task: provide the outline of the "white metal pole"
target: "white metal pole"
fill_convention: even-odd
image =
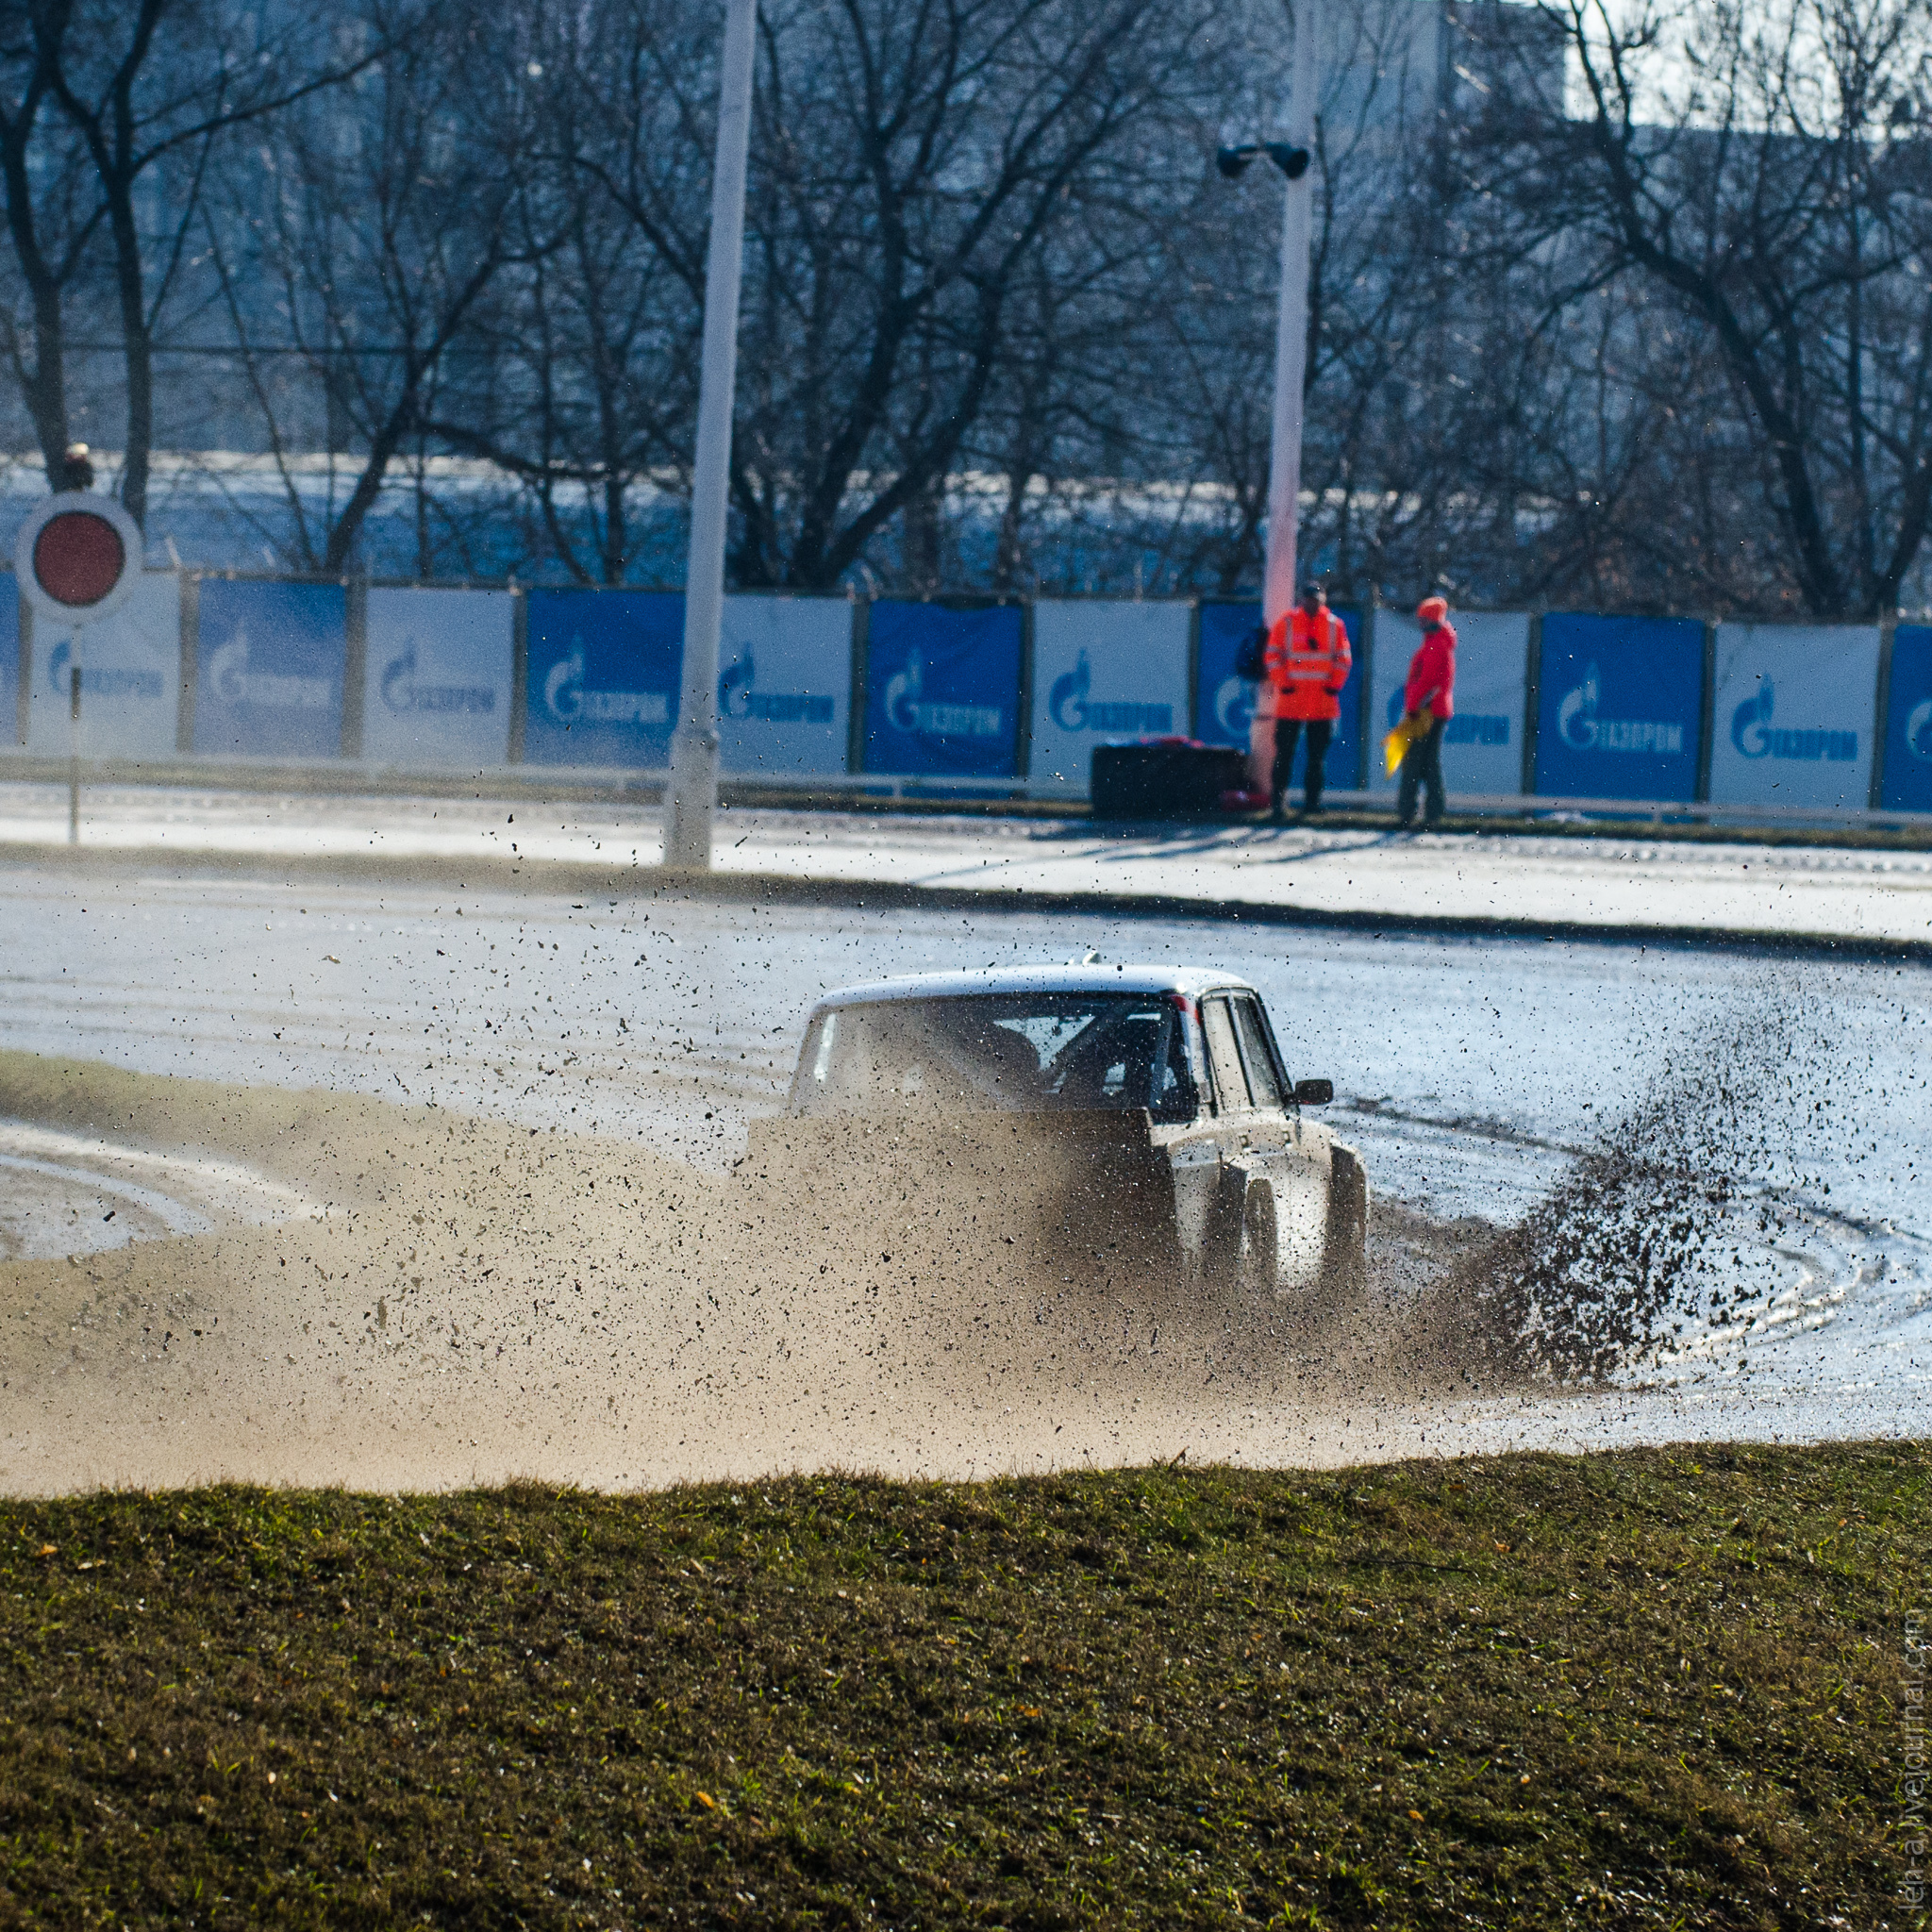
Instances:
[[[69,717],[70,728],[69,844],[76,847],[79,842],[79,740],[82,689],[80,634],[77,628],[70,638],[70,699]]]
[[[727,0],[706,291],[699,410],[691,514],[681,702],[672,750],[671,783],[664,825],[664,863],[680,869],[706,870],[710,864],[719,760],[716,709],[749,131],[753,85],[757,0]]]
[[[1294,602],[1307,324],[1307,301],[1315,171],[1312,163],[1298,180],[1286,180],[1263,604],[1263,621],[1271,626]],[[1295,0],[1293,57],[1286,138],[1289,145],[1313,151],[1318,65],[1317,0]]]

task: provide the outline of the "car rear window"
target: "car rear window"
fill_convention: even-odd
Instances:
[[[1162,994],[1001,994],[888,1001],[833,1008],[815,1019],[805,1042],[792,1097],[793,1111],[811,1115],[913,1108],[962,1110],[1148,1109],[1170,1119],[1191,1113],[1193,1097],[1177,1008]]]

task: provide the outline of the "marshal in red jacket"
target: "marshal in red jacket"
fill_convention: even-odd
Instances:
[[[1425,635],[1412,658],[1404,691],[1405,711],[1411,714],[1426,706],[1436,718],[1446,720],[1454,715],[1455,652],[1457,635],[1446,623]]]

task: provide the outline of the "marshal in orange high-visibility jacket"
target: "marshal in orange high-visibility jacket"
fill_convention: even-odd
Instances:
[[[1306,608],[1307,600],[1277,619],[1270,633],[1266,650],[1267,672],[1276,690],[1275,716],[1306,722],[1340,720],[1340,698],[1352,668],[1352,651],[1345,625],[1323,597],[1315,613]]]
[[[1267,642],[1266,665],[1275,693],[1276,746],[1273,791],[1274,812],[1281,813],[1297,739],[1305,726],[1307,740],[1305,807],[1309,813],[1321,811],[1325,754],[1340,714],[1340,697],[1351,672],[1352,651],[1345,625],[1329,608],[1321,585],[1305,585],[1299,604],[1275,621]]]

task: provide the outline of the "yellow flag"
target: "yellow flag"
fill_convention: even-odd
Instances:
[[[1412,719],[1406,718],[1388,733],[1384,741],[1385,776],[1392,776],[1398,771],[1411,743],[1424,733],[1429,721],[1428,713],[1418,713]]]

